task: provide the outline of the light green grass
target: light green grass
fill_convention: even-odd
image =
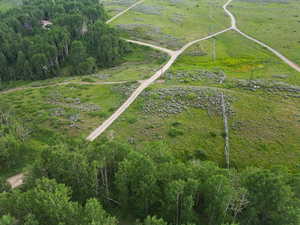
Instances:
[[[299,13],[300,9],[300,4],[298,0],[292,0],[284,1],[284,3],[279,3],[275,1],[255,1],[251,2],[246,0],[233,0],[232,7],[228,8],[236,15],[238,23],[237,23],[240,29],[250,35],[266,43],[300,65],[300,17]]]
[[[6,11],[20,4],[21,1],[19,0],[0,0],[0,12],[2,11]]]
[[[127,142],[141,148],[148,142],[163,142],[167,147],[171,151],[180,158],[185,159],[194,157],[198,150],[204,152],[208,158],[208,159],[216,161],[223,165],[223,139],[222,135],[223,129],[222,121],[221,117],[214,115],[208,115],[206,111],[204,110],[193,108],[189,108],[184,112],[166,117],[159,116],[155,113],[145,113],[142,109],[145,102],[144,98],[140,97],[108,130],[104,133],[103,137],[114,138],[123,142]],[[169,133],[173,128],[180,130],[182,134],[172,138]],[[155,85],[152,89],[165,87],[162,85]],[[217,134],[215,138],[211,134],[211,133]],[[180,125],[174,125],[174,123],[178,123]]]
[[[192,73],[199,70],[214,71],[224,71],[227,77],[223,85],[210,79],[205,79],[196,81],[188,80],[183,82],[175,79],[167,79],[164,84],[155,84],[148,90],[155,90],[159,88],[182,87],[189,88],[193,86],[222,91],[230,100],[233,113],[228,119],[229,125],[232,166],[239,168],[255,165],[261,167],[271,167],[275,165],[285,165],[293,169],[299,168],[300,148],[300,141],[297,136],[300,132],[300,99],[287,96],[297,94],[279,91],[269,92],[263,88],[252,91],[238,86],[235,82],[240,81],[248,82],[258,80],[267,84],[272,84],[299,85],[299,74],[265,49],[233,32],[229,32],[218,36],[215,40],[216,58],[213,57],[214,40],[204,41],[190,48],[178,59],[169,72],[174,73]],[[200,150],[205,153],[208,159],[215,161],[224,166],[224,143],[223,134],[224,130],[222,116],[210,114],[205,110],[188,107],[184,112],[163,118],[154,113],[148,113],[143,110],[145,103],[145,97],[141,96],[103,135],[130,143],[136,146],[141,146],[150,141],[161,141],[180,158],[194,158]],[[174,122],[180,122],[179,130],[184,134],[175,137],[170,137],[169,132]],[[155,94],[151,101],[156,102],[160,101]],[[286,75],[280,78],[276,75]]]
[[[283,82],[294,85],[300,85],[300,74],[291,68],[270,52],[253,42],[232,31],[230,31],[210,40],[201,42],[187,50],[176,62],[171,69],[171,72],[202,69],[203,70],[220,71],[224,71],[229,81],[237,79],[252,80],[259,80]],[[280,78],[280,75],[284,75],[284,78]],[[200,56],[194,56],[195,54]]]
[[[12,93],[0,95],[0,101],[1,105],[6,106],[12,110],[19,119],[34,127],[34,131],[38,138],[46,138],[39,134],[39,130],[49,131],[51,133],[65,134],[73,136],[80,136],[84,137],[108,117],[112,112],[117,107],[121,104],[125,97],[113,90],[113,85],[71,85],[49,87],[42,89],[30,89],[18,91]],[[94,111],[83,111],[77,108],[83,104],[92,104],[101,108]],[[71,127],[71,122],[70,117],[74,116],[79,114],[79,117],[75,127]],[[54,115],[55,109],[63,110],[62,115]],[[74,103],[74,99],[80,99],[80,104]]]
[[[225,0],[215,0],[211,1],[205,0],[198,1],[192,0],[180,0],[176,1],[168,0],[146,0],[145,2],[134,8],[122,16],[115,20],[112,24],[120,27],[126,31],[128,36],[132,38],[145,40],[171,48],[176,49],[181,47],[188,42],[206,36],[210,33],[219,31],[229,26],[230,22],[229,18],[225,14],[222,8]]]

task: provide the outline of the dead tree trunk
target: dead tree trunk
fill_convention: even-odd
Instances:
[[[224,148],[225,160],[227,168],[229,168],[230,164],[230,158],[229,153],[230,155],[229,137],[228,121],[227,114],[226,105],[224,97],[224,93],[222,91],[221,96],[221,103],[222,111],[224,126],[224,135],[225,143]]]

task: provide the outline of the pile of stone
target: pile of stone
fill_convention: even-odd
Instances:
[[[290,85],[286,83],[282,82],[274,81],[268,81],[268,82],[261,80],[236,80],[236,87],[241,88],[252,91],[261,90],[263,90],[272,93],[276,94],[275,93],[279,94],[279,92],[288,93],[290,94],[286,96],[288,96],[300,98],[300,87],[298,86]]]
[[[100,0],[99,3],[104,5],[105,6],[122,6],[127,7],[133,5],[135,2],[135,0]],[[124,10],[123,8],[122,10]]]
[[[138,88],[139,85],[138,82],[129,82],[125,83],[116,85],[113,85],[111,88],[113,92],[116,92],[120,94],[125,97],[129,97],[133,92],[134,90]]]
[[[205,80],[209,79],[217,83],[223,83],[226,77],[226,74],[222,71],[216,71],[218,72],[203,70],[194,70],[192,71],[185,71],[171,72],[167,72],[165,76],[167,80],[175,80],[181,82],[185,82],[183,83],[189,82]]]
[[[144,14],[153,15],[161,15],[164,8],[162,6],[156,5],[151,5],[141,4],[139,5],[134,8],[133,7],[133,11],[139,12]]]
[[[100,109],[100,107],[98,105],[89,103],[85,103],[81,102],[80,98],[74,98],[66,97],[62,96],[59,92],[52,92],[48,97],[48,103],[50,104],[68,108],[75,109],[82,112],[90,112],[99,111]],[[57,109],[52,109],[52,115],[54,115],[59,116],[64,114],[64,112],[62,108],[55,108]]]
[[[144,100],[143,109],[144,113],[150,113],[158,115],[162,117],[166,117],[173,114],[177,114],[182,112],[189,108],[189,107],[198,108],[205,110],[211,115],[215,114],[222,115],[221,98],[221,93],[215,89],[211,89],[198,87],[190,87],[186,88],[180,87],[174,87],[170,88],[164,88],[151,90],[147,91],[142,94]],[[225,102],[228,116],[233,114],[230,103],[232,100],[229,96],[225,97]]]
[[[160,41],[156,44],[162,45],[166,45],[169,48],[174,48],[176,49],[182,47],[185,43],[184,39],[179,39],[171,35],[163,33],[159,27],[153,25],[147,24],[132,23],[134,24],[121,24],[117,25],[118,29],[125,31],[130,34],[130,36],[136,37],[136,39],[146,39],[148,40],[153,38],[154,36],[156,41]]]
[[[51,113],[50,115],[52,116],[61,117],[59,116],[64,116],[65,114],[66,113],[64,108],[59,108],[61,107],[57,108],[50,109]]]
[[[174,13],[170,19],[170,21],[171,21],[176,24],[182,24],[185,18],[185,16],[181,14],[177,13]]]

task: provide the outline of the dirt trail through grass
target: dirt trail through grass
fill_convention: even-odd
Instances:
[[[124,81],[108,82],[86,82],[80,81],[78,82],[64,82],[52,84],[39,86],[35,86],[21,87],[14,88],[2,91],[0,91],[0,94],[5,94],[14,92],[29,89],[39,89],[56,86],[60,86],[72,84],[87,85],[102,85],[119,84],[125,83],[128,81]]]

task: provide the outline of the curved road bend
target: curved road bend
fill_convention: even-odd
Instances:
[[[150,47],[157,50],[167,53],[170,56],[174,56],[172,55],[176,54],[176,51],[171,50],[166,48],[161,47],[151,44],[139,41],[132,40],[128,39],[123,39],[126,41],[130,43],[132,43],[144,46]]]
[[[169,69],[180,55],[188,48],[192,45],[198,42],[209,39],[216,36],[229,30],[231,30],[231,28],[229,28],[222,31],[213,34],[203,38],[190,42],[184,46],[184,47],[179,50],[172,53],[171,57],[167,63],[150,78],[149,79],[142,82],[142,83],[132,94],[126,101],[123,105],[119,107],[117,111],[112,114],[106,121],[90,134],[87,138],[87,140],[92,141],[93,141],[100,135],[118,118],[135,100],[144,90]]]
[[[244,33],[237,27],[236,22],[237,24],[235,16],[226,8],[231,4],[231,2],[234,0],[229,0],[223,7],[224,11],[228,14],[231,19],[231,23],[232,29],[239,33],[239,34],[252,41],[253,41],[269,50],[270,51],[287,64],[292,68],[299,72],[300,72],[300,66],[293,62],[283,55],[276,50],[264,43]]]

